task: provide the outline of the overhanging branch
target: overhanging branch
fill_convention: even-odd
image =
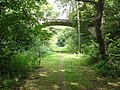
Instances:
[[[96,7],[97,4],[98,3],[92,0],[75,0],[77,1],[88,2],[94,4]]]

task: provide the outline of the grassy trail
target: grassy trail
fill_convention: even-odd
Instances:
[[[64,62],[64,58],[61,54],[60,56],[60,60],[59,58],[60,62],[59,74],[60,72],[59,77],[59,90],[67,90],[65,88],[64,75],[63,77],[64,67],[63,66]]]
[[[116,80],[106,78],[97,76],[93,69],[89,66],[86,66],[83,62],[85,57],[82,56],[84,55],[78,55],[74,54],[64,53],[57,52],[57,53],[52,54],[42,59],[41,65],[42,67],[37,69],[30,75],[28,79],[26,79],[24,84],[19,87],[19,90],[120,90],[119,88],[120,88],[119,86],[120,82]],[[117,84],[118,82],[119,84]]]

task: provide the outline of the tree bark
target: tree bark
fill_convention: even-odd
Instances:
[[[77,1],[88,2],[92,4],[94,4],[95,8],[96,8],[97,12],[95,19],[95,26],[96,36],[99,46],[100,53],[102,56],[103,57],[107,56],[107,53],[105,40],[103,36],[103,33],[101,29],[102,17],[103,12],[104,0],[98,0],[98,2],[96,2],[92,0],[75,0]]]
[[[81,3],[77,2],[77,17],[78,29],[77,27],[78,31],[78,53],[81,53],[81,41],[80,32],[81,34],[80,27],[80,17],[79,4]]]
[[[100,53],[103,57],[107,56],[107,52],[106,47],[105,40],[103,36],[103,33],[101,29],[102,17],[103,12],[104,0],[98,0],[97,7],[96,5],[97,12],[95,20],[95,27],[96,31],[95,29],[96,33],[96,37],[99,44],[99,47]]]

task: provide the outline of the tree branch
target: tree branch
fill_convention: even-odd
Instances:
[[[98,3],[92,0],[75,0],[77,1],[88,2],[94,4],[96,7],[97,4]]]

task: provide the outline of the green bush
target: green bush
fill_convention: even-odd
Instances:
[[[98,63],[94,65],[94,67],[96,70],[98,74],[105,76],[109,76],[116,77],[120,76],[120,61],[115,59],[115,57],[110,57],[109,59],[103,60]]]
[[[6,62],[4,66],[3,64],[4,70],[3,68],[4,72],[3,74],[2,72],[2,75],[0,79],[1,79],[0,82],[0,89],[4,88],[5,90],[11,88],[15,86],[13,85],[16,85],[20,80],[21,79],[22,79],[28,76],[29,72],[29,71],[33,69],[33,67],[37,67],[39,64],[39,57],[38,59],[34,58],[37,57],[33,52],[27,51],[23,51],[25,52],[21,52],[12,56],[11,59],[12,60],[7,63]]]
[[[119,49],[120,43],[120,38],[119,38],[115,40],[109,39],[111,42],[108,46],[108,48],[109,56],[105,59],[102,60],[98,63],[94,65],[95,70],[96,68],[97,73],[102,75],[105,76],[109,76],[116,77],[120,76],[120,47]]]
[[[119,38],[115,40],[111,40],[113,41],[108,45],[108,50],[110,54],[117,54],[115,55],[120,54],[120,38]]]

